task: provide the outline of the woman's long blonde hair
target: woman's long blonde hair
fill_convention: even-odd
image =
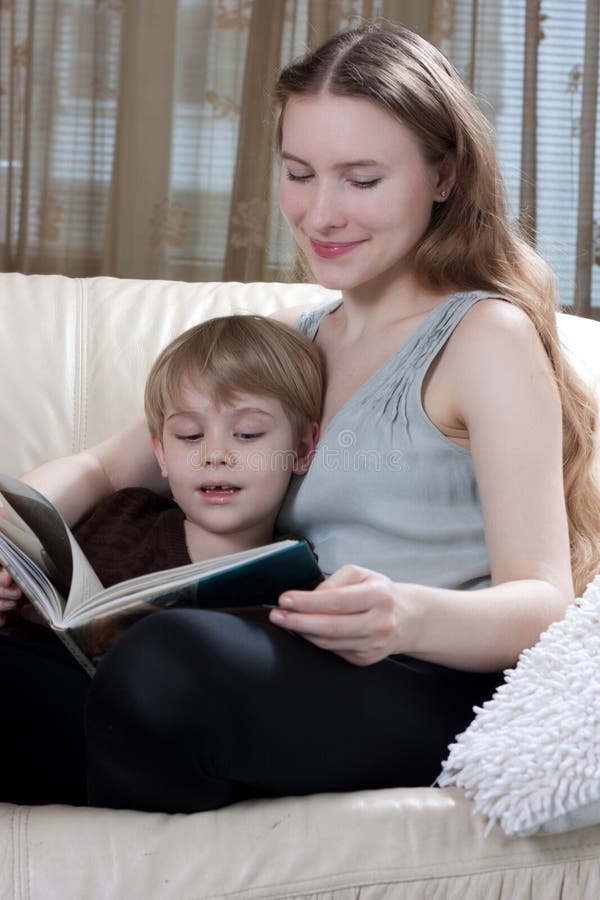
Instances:
[[[548,266],[509,222],[503,186],[496,159],[492,130],[465,85],[443,54],[422,38],[404,27],[370,25],[337,34],[321,47],[282,71],[274,91],[281,110],[278,127],[279,146],[286,101],[292,96],[315,95],[321,92],[371,99],[409,127],[420,142],[426,159],[435,164],[451,153],[456,161],[456,183],[447,201],[434,204],[430,226],[414,250],[414,270],[423,283],[438,288],[481,289],[508,298],[525,311],[535,325],[554,370],[563,410],[563,466],[574,584],[579,595],[600,567],[600,489],[594,477],[594,442],[598,412],[595,398],[565,359],[557,331],[554,279]]]

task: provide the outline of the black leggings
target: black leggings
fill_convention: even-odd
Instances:
[[[214,809],[245,798],[399,786],[430,785],[438,775],[450,741],[473,719],[473,706],[482,704],[502,681],[502,674],[467,674],[404,657],[391,657],[371,667],[355,666],[265,622],[251,621],[217,612],[179,610],[156,613],[132,627],[105,658],[91,686],[87,710],[88,788],[91,805],[168,812],[189,812]]]
[[[22,622],[11,632],[7,629],[0,632],[0,683],[2,694],[0,709],[2,736],[0,742],[0,801],[26,804],[63,803],[82,805],[86,804],[86,777],[84,727],[84,710],[90,679],[53,632],[43,627]]]

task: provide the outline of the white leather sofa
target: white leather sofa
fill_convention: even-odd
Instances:
[[[204,900],[222,898],[233,900],[309,900],[541,900],[596,900],[600,895],[600,825],[545,837],[507,838],[497,826],[484,838],[485,824],[459,790],[423,787],[247,802],[214,812],[185,816],[54,806],[35,808],[0,804],[0,900],[154,900]],[[102,278],[88,279],[0,274],[1,470],[17,475],[44,460],[91,445],[141,414],[142,385],[151,360],[175,333],[206,317],[237,311],[264,313],[328,295],[314,286],[271,284],[194,284]],[[560,328],[583,374],[600,385],[600,324],[560,316]],[[0,771],[0,801],[2,785],[11,775]]]

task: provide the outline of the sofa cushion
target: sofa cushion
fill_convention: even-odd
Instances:
[[[183,900],[422,900],[595,900],[600,892],[600,826],[567,834],[525,839],[508,838],[498,826],[484,838],[482,815],[472,815],[472,804],[456,789],[413,788],[249,801],[215,811],[186,816],[53,806],[37,808],[0,806],[0,900]]]

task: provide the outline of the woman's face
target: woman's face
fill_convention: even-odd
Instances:
[[[408,255],[428,227],[434,201],[443,199],[440,190],[449,189],[447,173],[425,161],[420,145],[409,129],[377,105],[366,99],[323,93],[316,96],[291,98],[286,105],[282,133],[282,168],[280,184],[280,205],[298,243],[306,255],[315,277],[325,287],[350,292],[365,288],[384,289],[411,271]]]

